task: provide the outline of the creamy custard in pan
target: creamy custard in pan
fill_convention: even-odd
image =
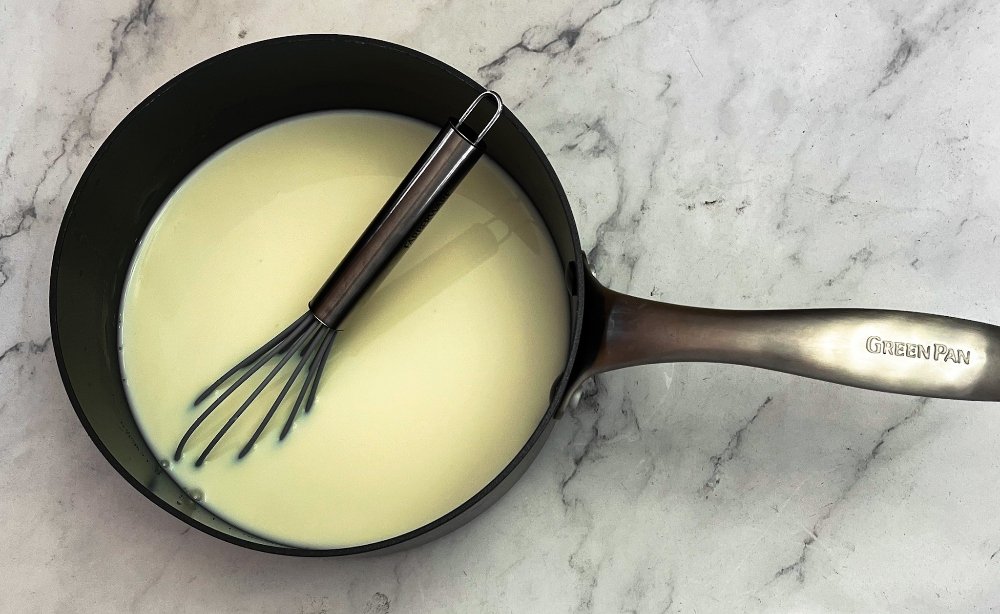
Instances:
[[[147,441],[174,479],[217,515],[268,540],[310,548],[348,547],[390,538],[418,528],[451,511],[489,483],[520,450],[546,410],[551,385],[562,370],[568,349],[569,309],[560,262],[546,230],[524,193],[491,161],[484,156],[409,250],[342,324],[310,414],[300,417],[284,442],[277,439],[294,393],[247,458],[235,460],[285,379],[271,385],[198,469],[193,461],[251,388],[244,385],[191,439],[180,462],[171,461],[176,444],[198,413],[191,403],[209,383],[304,312],[312,296],[436,134],[437,128],[392,115],[361,112],[332,112],[296,118],[269,126],[228,146],[193,172],[167,201],[140,243],[126,286],[121,315],[123,374],[134,415]]]

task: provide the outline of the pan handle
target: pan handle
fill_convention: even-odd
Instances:
[[[600,372],[641,364],[679,362],[707,362],[746,365],[867,389],[927,397],[990,401],[1000,401],[1000,326],[944,316],[902,311],[858,309],[817,309],[738,311],[689,307],[637,298],[607,289],[588,271],[585,282],[584,333],[567,403],[571,403],[580,396],[571,392],[584,380]]]

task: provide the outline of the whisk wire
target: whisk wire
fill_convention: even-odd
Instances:
[[[283,356],[234,413],[205,448],[195,463],[195,466],[201,466],[209,454],[247,409],[295,354],[301,345],[308,340],[309,334],[303,334],[297,336],[284,350]],[[296,330],[296,334],[302,331]]]
[[[280,392],[252,436],[238,454],[238,459],[241,459],[250,452],[294,384],[307,363],[306,358],[297,362],[285,385]],[[315,327],[311,332],[307,333],[309,340],[299,352],[300,358],[312,354],[315,349],[317,352],[322,342],[324,327],[320,325]]]
[[[240,362],[234,366],[209,386],[195,399],[193,405],[197,406],[206,399],[213,392],[240,370],[246,368],[256,361],[276,346],[287,340],[289,333],[304,321],[311,314],[307,313],[296,320],[270,340]]]
[[[314,403],[317,393],[320,376],[324,371],[325,364],[334,341],[338,332],[337,330],[332,330],[325,341],[322,353],[319,358],[319,365],[317,374],[314,378],[310,390],[308,399],[304,408],[304,413],[309,413]]]
[[[316,352],[310,356],[310,363],[306,377],[294,404],[278,437],[279,441],[283,441],[289,433],[296,417],[298,413],[298,409],[306,398],[309,390],[313,388],[314,384],[318,379],[321,366],[320,358],[324,354],[324,350],[332,342],[335,332],[323,326],[323,338]]]
[[[198,428],[216,409],[259,369],[284,348],[288,339],[298,336],[304,328],[310,324],[310,318],[303,316],[296,321],[293,325],[285,330],[254,353],[256,359],[249,363],[245,360],[239,364],[247,363],[245,372],[234,382],[198,416],[186,432],[180,441],[174,455],[174,461],[180,461],[184,448],[191,437]],[[219,384],[215,384],[199,397],[202,401],[223,382],[230,378],[220,378]],[[240,369],[234,368],[230,377]]]

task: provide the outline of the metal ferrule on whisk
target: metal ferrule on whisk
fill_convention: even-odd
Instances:
[[[499,95],[491,91],[483,91],[472,103],[458,121],[451,120],[440,132],[353,246],[337,268],[332,273],[309,304],[309,311],[328,328],[336,328],[372,283],[387,267],[401,250],[409,247],[482,154],[477,144],[501,115],[503,107]],[[474,136],[468,134],[465,121],[484,98],[491,98],[496,103],[496,111],[480,133]]]

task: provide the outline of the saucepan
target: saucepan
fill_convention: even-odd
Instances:
[[[572,327],[564,371],[551,388],[549,407],[516,456],[488,485],[448,514],[405,535],[357,547],[313,551],[272,543],[235,527],[199,505],[165,474],[145,443],[130,412],[120,373],[117,325],[125,277],[139,241],[158,208],[187,174],[221,147],[260,127],[295,115],[331,109],[365,109],[392,112],[441,126],[483,89],[476,82],[436,59],[395,44],[352,36],[310,35],[268,40],[229,51],[198,64],[161,87],[137,107],[112,132],[84,172],[66,210],[55,249],[51,275],[50,306],[54,347],[65,388],[85,429],[112,466],[141,493],[177,518],[211,535],[242,546],[275,553],[314,556],[344,555],[398,549],[430,540],[466,522],[503,495],[528,467],[562,412],[580,399],[581,384],[596,373],[653,362],[702,361],[749,365],[873,390],[952,399],[1000,400],[1000,328],[987,324],[928,314],[854,309],[787,310],[743,312],[677,306],[624,295],[601,286],[584,257],[570,204],[549,161],[523,124],[507,109],[486,138],[485,150],[525,191],[545,222],[564,267]]]

